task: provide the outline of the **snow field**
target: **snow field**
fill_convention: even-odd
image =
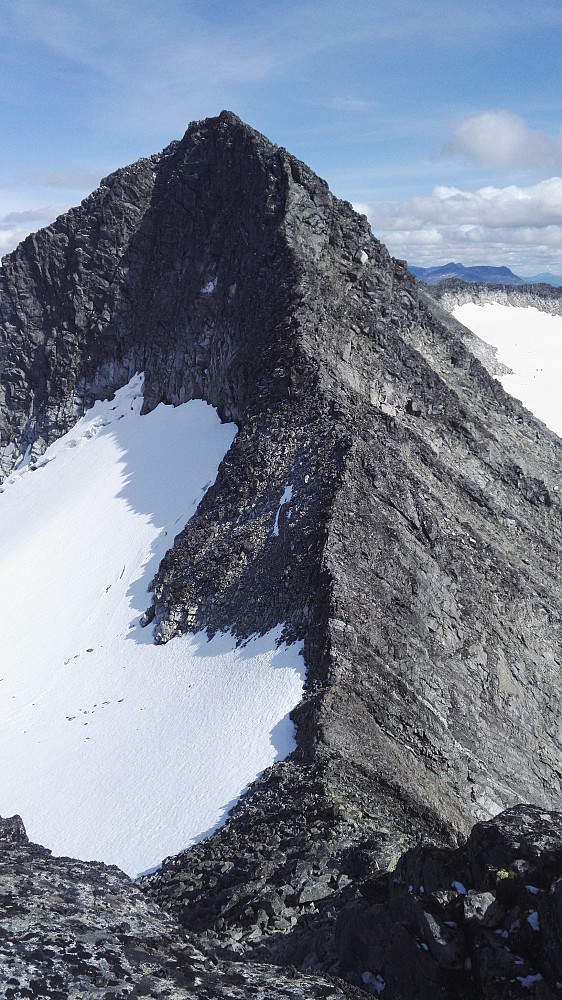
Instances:
[[[562,437],[562,397],[560,393],[560,382],[562,375],[562,316],[550,315],[532,307],[507,306],[496,303],[477,304],[468,303],[454,308],[453,316],[485,342],[497,348],[497,359],[510,368],[513,373],[502,376],[500,380],[505,390],[518,399],[556,434]]]
[[[167,548],[195,510],[235,435],[235,425],[222,425],[213,408],[198,400],[173,408],[162,405],[141,418],[142,376],[137,376],[109,402],[99,402],[31,468],[25,465],[0,487],[0,751],[4,760],[0,780],[0,815],[21,814],[30,838],[61,854],[116,864],[132,876],[151,868],[218,826],[246,786],[273,762],[294,750],[293,726],[287,715],[301,698],[305,669],[298,645],[276,647],[279,630],[237,649],[231,635],[217,635],[209,642],[204,634],[178,637],[164,646],[154,646],[150,628],[140,629],[139,618],[151,600],[146,588]]]

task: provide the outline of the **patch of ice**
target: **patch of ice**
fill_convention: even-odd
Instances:
[[[529,924],[533,930],[538,932],[540,929],[539,916],[537,911],[532,911],[527,915],[527,920]]]
[[[29,464],[31,452],[31,445],[28,445],[26,449],[24,454],[19,457],[14,464],[14,471],[22,472]]]
[[[214,292],[217,284],[217,277],[212,279],[208,280],[205,284],[201,289],[201,293],[206,294],[210,294]]]
[[[525,977],[516,977],[523,987],[528,988],[537,983],[543,980],[543,976],[539,973],[535,974],[532,974]]]
[[[366,971],[361,974],[361,979],[364,985],[370,987],[372,992],[378,994],[382,993],[386,985],[384,979],[379,975],[373,975],[370,971]]]

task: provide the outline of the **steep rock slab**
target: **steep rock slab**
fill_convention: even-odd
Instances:
[[[403,263],[393,260],[347,203],[338,201],[310,170],[229,114],[191,126],[182,142],[111,177],[82,206],[24,244],[4,263],[0,298],[5,342],[3,436],[8,461],[26,446],[39,448],[73,419],[74,408],[126,381],[132,367],[146,370],[147,406],[203,396],[240,430],[215,483],[161,565],[153,584],[156,637],[161,642],[184,630],[233,628],[241,639],[286,621],[286,638],[304,638],[309,695],[296,714],[299,751],[255,786],[221,834],[169,864],[150,881],[151,890],[185,920],[251,948],[279,929],[265,907],[255,906],[257,925],[241,929],[242,913],[228,902],[265,889],[262,879],[281,888],[300,854],[305,883],[328,866],[340,872],[353,838],[369,835],[384,865],[423,832],[450,842],[479,820],[523,798],[556,806],[561,794],[558,670],[560,663],[560,507],[555,490],[562,467],[562,445],[501,389],[451,326],[437,318]],[[223,888],[216,896],[195,879],[191,896],[182,888],[186,872],[199,866]]]
[[[281,230],[295,262],[296,290],[285,312],[296,352],[290,370],[277,373],[289,380],[290,409],[280,402],[278,431],[270,413],[264,428],[256,424],[252,439],[263,441],[268,471],[280,467],[275,437],[281,435],[287,458],[277,497],[291,483],[291,505],[278,536],[257,520],[249,524],[245,468],[233,448],[227,473],[234,520],[205,544],[198,519],[206,510],[216,523],[225,523],[211,495],[165,559],[155,584],[156,614],[162,639],[199,620],[218,628],[241,606],[237,627],[247,635],[289,596],[285,617],[305,632],[312,684],[326,688],[307,708],[313,715],[317,758],[342,761],[342,799],[349,799],[349,775],[375,777],[380,826],[389,814],[429,811],[458,830],[467,804],[479,818],[523,797],[550,802],[560,791],[558,728],[549,691],[557,669],[559,523],[553,507],[560,468],[560,445],[555,437],[544,436],[459,342],[430,315],[402,264],[391,261],[360,219],[336,202],[307,169],[292,163]],[[316,606],[293,589],[302,579],[297,560],[314,532],[309,513],[320,486],[328,504],[324,509],[325,539],[314,547],[330,585],[329,603]],[[216,581],[216,543],[229,537],[218,585]],[[258,576],[262,566],[284,566],[282,578]],[[268,555],[281,540],[288,547],[279,562]],[[252,484],[252,503],[259,511],[260,486]],[[332,794],[337,794],[339,762],[331,775]],[[529,545],[534,549],[530,572],[525,568]],[[361,812],[373,810],[362,795]],[[185,607],[198,610],[186,620]]]

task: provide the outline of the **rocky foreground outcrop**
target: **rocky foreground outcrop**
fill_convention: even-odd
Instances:
[[[330,945],[339,913],[354,900],[349,858],[368,844],[369,866],[385,872],[422,837],[455,850],[474,824],[524,800],[546,810],[562,808],[560,669],[561,441],[504,391],[473,351],[474,339],[445,313],[371,234],[366,219],[337,199],[310,169],[227,113],[191,126],[182,141],[105,179],[84,203],[23,243],[0,268],[0,455],[4,474],[26,453],[31,462],[93,402],[125,384],[136,370],[145,371],[145,408],[204,397],[240,429],[213,485],[161,564],[144,617],[159,643],[182,631],[232,629],[241,640],[284,622],[284,639],[303,639],[308,674],[306,698],[295,712],[298,750],[252,786],[219,833],[167,863],[141,885],[147,895],[221,959],[284,963],[358,976],[370,970],[338,965]],[[290,484],[291,503],[280,502]]]
[[[159,908],[116,868],[51,856],[44,848],[29,843],[19,817],[0,821],[0,989],[6,1000],[147,997],[175,1000],[242,1000],[251,996],[265,1000],[331,1000],[383,994],[386,1000],[515,1000],[519,998],[556,998],[562,988],[562,815],[520,805],[474,828],[465,847],[455,850],[421,844],[403,855],[393,872],[380,872],[373,840],[358,843],[346,856],[345,899],[341,899],[335,927],[316,930],[317,950],[303,958],[304,971],[247,960],[243,963],[221,959]],[[298,911],[312,922],[327,900],[319,888],[330,884],[328,878],[300,887],[293,876],[293,897],[270,885],[268,902],[258,895],[242,902],[246,927],[256,926],[273,916],[288,923]],[[331,975],[314,967],[330,962]]]
[[[155,905],[116,867],[52,857],[47,849],[29,843],[20,817],[0,821],[0,995],[7,1000],[42,998],[53,1000],[87,997],[113,998],[146,997],[170,1000],[241,1000],[248,997],[294,1000],[303,997],[333,1000],[357,994],[319,977],[256,966],[244,967],[223,963],[219,967],[214,956],[202,954],[181,928]]]

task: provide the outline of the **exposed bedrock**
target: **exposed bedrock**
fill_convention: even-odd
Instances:
[[[294,864],[287,859],[283,881],[269,880],[266,893],[259,883],[229,899],[219,884],[220,873],[193,866],[184,879],[184,906],[197,910],[190,898],[197,878],[206,885],[206,905],[222,899],[222,923],[237,912],[239,925],[231,931],[230,948],[218,945],[209,933],[191,935],[115,867],[54,857],[45,848],[29,843],[20,817],[0,821],[0,985],[6,1000],[35,997],[51,1000],[84,997],[120,998],[144,996],[162,1000],[245,1000],[249,996],[264,1000],[336,1000],[383,993],[390,1000],[555,1000],[562,975],[562,814],[533,807],[518,806],[473,829],[466,845],[454,850],[423,843],[403,854],[392,873],[379,870],[377,842],[366,837],[326,865],[318,863],[314,875],[306,869],[302,849]],[[269,950],[263,944],[263,927],[269,927]],[[292,966],[279,967],[290,953]],[[233,853],[231,869],[241,860]]]
[[[559,993],[562,954],[560,932],[562,889],[562,813],[548,813],[533,807],[517,806],[488,822],[475,825],[465,846],[456,851],[421,844],[404,855],[391,875],[374,872],[359,888],[359,895],[344,906],[338,915],[334,939],[338,959],[337,972],[348,981],[366,984],[374,994],[383,986],[386,1000],[423,1000],[436,997],[453,1000],[513,1000],[525,997],[555,998]]]
[[[0,994],[4,1000],[75,1000],[92,997],[106,1000],[145,997],[155,1000],[245,1000],[250,996],[260,1000],[335,1000],[362,996],[353,986],[315,975],[254,964],[218,963],[213,954],[202,952],[194,941],[116,867],[64,858],[53,858],[47,849],[28,842],[21,818],[0,819]]]
[[[275,766],[243,797],[227,827],[154,875],[146,888],[188,926],[246,950],[271,936],[268,909],[248,946],[232,898],[251,884],[261,897],[293,862],[312,880],[361,838],[371,838],[383,869],[423,835],[453,846],[473,825],[522,800],[554,810],[562,805],[560,670],[561,441],[504,391],[472,352],[470,335],[452,322],[371,234],[366,219],[337,199],[311,170],[227,113],[193,126],[163,153],[112,174],[83,204],[22,244],[0,269],[0,429],[5,473],[28,448],[32,459],[89,405],[124,384],[135,370],[145,370],[145,409],[202,396],[240,431],[195,516],[177,537],[152,583],[155,636],[160,643],[185,630],[232,628],[242,641],[283,621],[286,639],[303,639],[308,675],[306,699],[295,712],[298,749],[289,761]],[[207,882],[220,881],[226,897],[206,908],[204,884],[186,890],[192,865],[203,865]],[[289,934],[283,961],[294,961],[301,947]]]

